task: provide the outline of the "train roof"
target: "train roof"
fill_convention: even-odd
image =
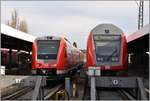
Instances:
[[[71,43],[66,37],[54,36],[42,36],[40,37],[35,38],[38,40],[49,40],[47,39],[54,40],[61,40],[62,38],[68,42],[70,45]]]
[[[92,28],[92,32],[91,30],[92,34],[105,34],[110,35],[115,34],[115,35],[119,34],[117,35],[122,35],[123,31],[119,28],[116,26],[112,24],[101,24],[97,25],[93,30]]]
[[[40,36],[42,37],[38,37],[35,39],[40,40],[60,40],[62,38],[58,36]]]

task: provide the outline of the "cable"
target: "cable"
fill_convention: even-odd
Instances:
[[[138,0],[134,0],[136,3],[139,8],[140,6],[137,1]]]

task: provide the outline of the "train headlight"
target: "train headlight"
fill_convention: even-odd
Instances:
[[[103,61],[103,58],[101,57],[99,58],[98,56],[97,60],[99,61]]]
[[[46,70],[42,70],[42,71],[45,75],[46,71]]]
[[[112,57],[112,61],[115,61],[113,62],[118,61],[118,57]]]

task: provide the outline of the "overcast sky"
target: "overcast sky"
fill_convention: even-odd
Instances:
[[[21,19],[25,19],[27,21],[29,33],[35,36],[52,35],[60,36],[64,36],[70,40],[71,42],[76,41],[79,48],[84,49],[86,48],[87,38],[90,31],[97,25],[103,23],[110,23],[114,24],[122,29],[126,34],[126,36],[130,35],[133,32],[137,30],[138,16],[138,7],[135,1],[1,1],[1,23],[6,23],[10,18],[11,20],[11,12],[15,9],[17,10]],[[144,7],[144,25],[149,23],[149,2],[145,0]]]

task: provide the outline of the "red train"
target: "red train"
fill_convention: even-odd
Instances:
[[[50,75],[65,75],[73,71],[74,70],[78,69],[83,63],[83,53],[78,49],[72,45],[71,44],[67,39],[63,37],[49,36],[43,36],[45,37],[40,37],[36,38],[36,39],[33,44],[32,53],[32,64],[33,74]]]
[[[127,70],[127,45],[126,38],[122,30],[116,26],[112,24],[101,24],[97,26],[90,32],[87,43],[86,61],[86,65],[87,69],[90,67],[101,67],[101,75],[115,75],[123,71]]]

